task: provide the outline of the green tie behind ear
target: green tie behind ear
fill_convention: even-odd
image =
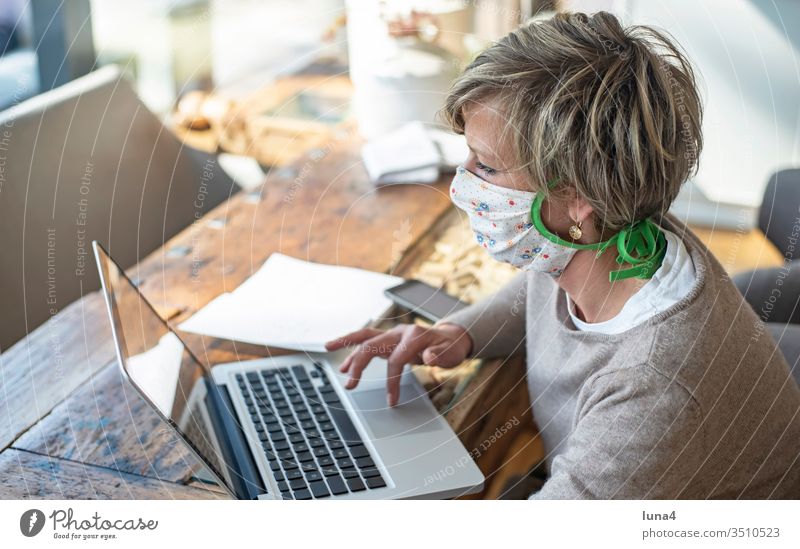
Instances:
[[[541,219],[541,208],[544,197],[544,193],[538,192],[531,206],[531,220],[536,229],[547,239],[559,245],[581,250],[597,250],[597,258],[615,243],[617,251],[616,261],[619,265],[630,264],[629,268],[616,270],[609,273],[609,280],[613,281],[634,277],[642,279],[650,279],[661,265],[666,251],[666,239],[660,228],[648,218],[641,220],[623,229],[615,235],[605,241],[593,244],[581,244],[564,240],[547,229]],[[547,186],[551,187],[556,183],[555,179]]]

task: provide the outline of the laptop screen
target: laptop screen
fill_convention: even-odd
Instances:
[[[204,415],[206,388],[203,379],[207,369],[197,361],[116,264],[99,245],[95,244],[95,253],[110,313],[121,366],[133,384],[149,403],[178,433],[203,462],[193,465],[193,473],[205,466],[222,482],[227,481],[221,473],[223,461],[209,436],[210,428]],[[143,437],[157,436],[149,423],[138,432]]]

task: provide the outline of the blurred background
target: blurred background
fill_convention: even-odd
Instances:
[[[371,184],[432,183],[463,159],[464,144],[446,133],[435,116],[453,79],[482,48],[530,19],[548,17],[558,10],[614,12],[626,24],[652,24],[675,36],[697,68],[705,106],[704,145],[698,176],[688,182],[672,210],[699,232],[717,229],[714,238],[738,264],[731,272],[762,265],[763,250],[753,231],[764,233],[778,249],[769,257],[791,259],[786,243],[797,210],[791,197],[800,187],[800,82],[800,2],[793,0],[292,0],[0,0],[0,123],[6,127],[0,145],[0,229],[11,235],[6,257],[20,256],[2,274],[6,303],[30,310],[27,317],[0,319],[0,347],[14,341],[48,317],[46,302],[32,312],[30,298],[23,303],[25,277],[34,288],[47,283],[45,254],[24,254],[25,247],[46,247],[46,229],[63,218],[63,233],[73,232],[84,178],[112,183],[92,190],[93,234],[116,235],[114,256],[127,268],[235,192],[256,189],[270,172],[298,178],[291,165],[310,152],[322,158],[331,140],[363,140],[362,159]],[[74,276],[58,284],[60,301],[67,304],[98,283],[91,273],[80,289]],[[218,174],[200,209],[191,204],[207,173]],[[139,218],[111,213],[114,205],[139,202]],[[769,228],[777,205],[784,208],[782,229]],[[167,221],[160,226],[141,223],[146,213]],[[140,228],[136,240],[125,235],[133,222]],[[432,167],[427,159],[442,152],[440,165]],[[161,211],[170,192],[173,211]],[[711,233],[700,234],[711,245]]]
[[[280,75],[290,73],[320,58],[337,59],[346,70],[349,50],[351,73],[367,87],[375,81],[363,72],[381,68],[369,64],[387,55],[384,49],[398,40],[387,32],[389,20],[415,10],[432,15],[419,41],[436,44],[447,51],[432,53],[447,60],[447,53],[463,61],[485,42],[499,37],[537,12],[560,9],[594,12],[602,9],[616,13],[628,23],[654,24],[671,32],[686,49],[703,77],[707,113],[705,132],[707,141],[697,183],[711,200],[758,207],[768,176],[778,168],[797,164],[800,153],[800,67],[796,54],[800,37],[800,3],[792,0],[677,0],[671,1],[623,0],[505,0],[470,2],[460,0],[392,1],[297,0],[290,2],[265,0],[81,0],[1,0],[0,106],[4,107],[83,75],[100,65],[117,64],[134,80],[137,93],[150,110],[166,116],[181,96],[192,90],[214,90],[239,99]],[[413,63],[421,71],[432,56],[409,55],[394,66],[382,67],[388,73]],[[452,66],[433,64],[443,72],[442,86],[451,75]],[[435,42],[425,32],[440,33]]]

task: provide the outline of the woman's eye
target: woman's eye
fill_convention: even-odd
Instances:
[[[496,173],[496,170],[487,166],[476,160],[475,165],[476,163],[476,167],[483,171],[488,175],[492,175]]]

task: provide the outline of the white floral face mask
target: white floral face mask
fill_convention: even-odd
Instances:
[[[450,188],[450,197],[454,204],[468,214],[471,227],[479,244],[494,258],[522,269],[547,273],[555,277],[560,276],[578,250],[593,250],[598,257],[609,249],[616,252],[616,262],[622,267],[609,273],[610,282],[632,277],[650,279],[660,266],[666,251],[666,240],[660,228],[649,217],[632,223],[605,241],[588,244],[567,241],[550,231],[540,217],[544,194],[507,188],[491,184],[459,165]]]
[[[532,221],[531,213],[536,193],[507,188],[489,183],[459,165],[450,187],[450,198],[457,207],[467,213],[473,231],[479,244],[496,260],[508,263],[520,269],[547,273],[553,276],[559,276],[578,250],[551,241],[537,230]]]

